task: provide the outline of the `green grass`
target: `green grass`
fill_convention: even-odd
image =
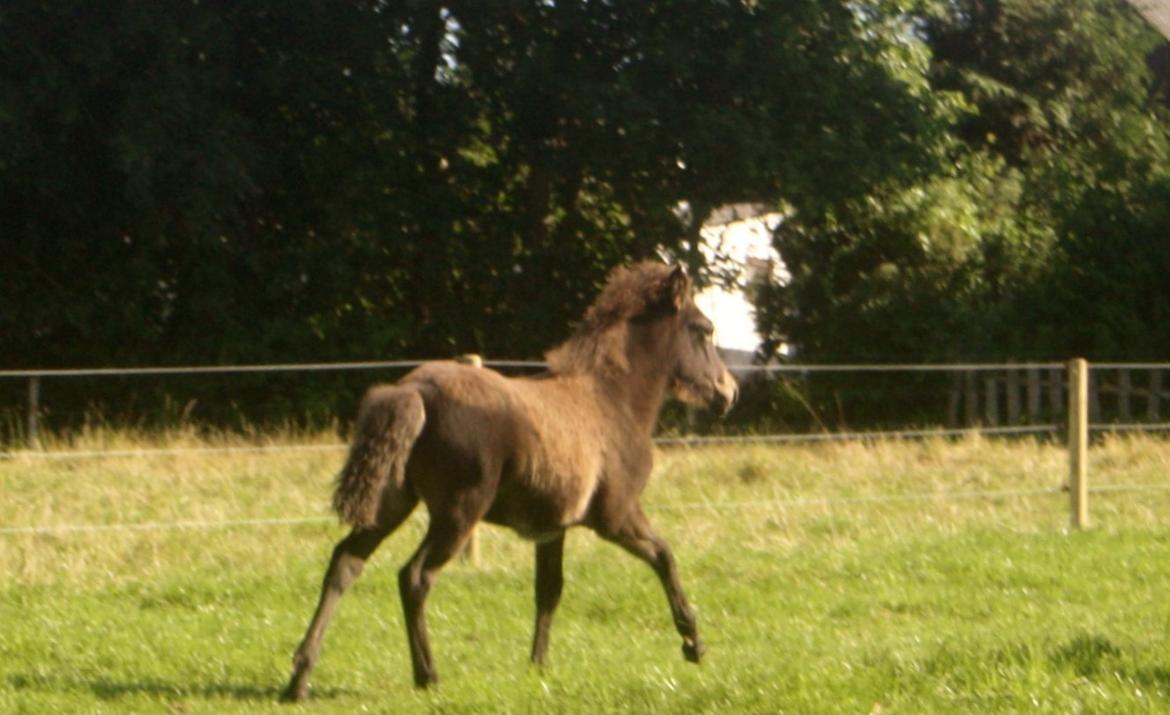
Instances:
[[[584,531],[571,532],[566,551],[566,591],[553,628],[549,666],[537,671],[527,664],[532,615],[531,546],[503,530],[482,530],[483,567],[455,563],[445,570],[429,601],[429,622],[441,683],[431,692],[412,688],[395,574],[420,537],[426,514],[417,514],[381,548],[343,603],[324,644],[309,703],[291,709],[274,703],[312,609],[328,554],[343,530],[330,522],[241,527],[0,534],[0,712],[546,712],[800,713],[1170,712],[1170,524],[1170,491],[1094,494],[1091,531],[1068,533],[1067,495],[1056,492],[1067,470],[1061,449],[1034,441],[956,441],[664,450],[644,503],[659,529],[672,543],[710,651],[700,667],[684,663],[660,587],[648,568]],[[342,455],[327,453],[189,455],[48,462],[25,457],[0,462],[0,527],[226,520],[326,516],[329,486]],[[1094,485],[1165,487],[1170,443],[1148,438],[1112,438],[1095,447],[1091,459]],[[80,449],[207,444],[186,433],[157,437],[93,433],[62,447]]]

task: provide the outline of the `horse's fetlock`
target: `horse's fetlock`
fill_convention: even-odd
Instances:
[[[678,632],[686,638],[697,638],[697,619],[693,610],[688,606],[684,606],[675,617],[675,625]]]
[[[313,659],[310,654],[300,650],[298,650],[294,655],[292,662],[294,675],[298,675],[310,668],[313,664]]]
[[[437,686],[439,679],[437,673],[430,671],[416,672],[414,679],[416,687],[420,689],[427,689]]]

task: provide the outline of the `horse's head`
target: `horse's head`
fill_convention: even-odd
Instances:
[[[654,262],[646,262],[627,268],[621,266],[612,272],[602,293],[588,310],[573,337],[547,354],[550,371],[562,374],[590,372],[622,381],[666,378],[672,395],[685,402],[708,407],[720,414],[726,413],[737,398],[738,387],[713,346],[713,323],[694,305],[691,280],[682,269]],[[627,384],[622,388],[629,393],[631,385]]]
[[[713,342],[714,324],[694,303],[692,282],[681,267],[675,267],[664,283],[665,331],[669,336],[665,367],[669,369],[669,386],[673,395],[683,402],[707,407],[718,414],[727,414],[738,395],[738,385],[716,350]]]

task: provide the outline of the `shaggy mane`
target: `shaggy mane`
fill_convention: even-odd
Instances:
[[[674,270],[670,265],[652,261],[645,261],[629,267],[618,267],[611,272],[601,293],[588,309],[568,340],[545,354],[551,372],[560,374],[581,372],[615,370],[623,372],[628,370],[624,352],[625,328],[627,322],[654,307],[670,301],[670,278]]]

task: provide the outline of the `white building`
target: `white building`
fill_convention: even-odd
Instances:
[[[702,250],[714,277],[713,283],[696,294],[695,302],[715,324],[715,342],[730,364],[749,364],[762,343],[756,324],[754,307],[747,298],[746,290],[749,285],[762,281],[785,282],[790,277],[772,242],[773,232],[783,218],[782,213],[760,205],[748,204],[735,204],[719,208],[705,221],[700,233],[703,238]]]
[[[1165,38],[1170,39],[1170,0],[1132,0],[1131,4],[1142,14],[1144,18],[1160,32]]]

